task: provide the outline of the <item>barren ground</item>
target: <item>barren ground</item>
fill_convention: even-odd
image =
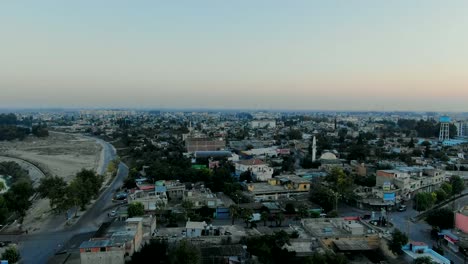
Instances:
[[[49,138],[44,138],[29,137],[22,141],[0,142],[0,155],[20,158],[38,165],[46,174],[63,177],[67,182],[71,181],[79,170],[84,168],[96,170],[100,163],[102,146],[93,139],[77,135],[50,132]],[[48,199],[36,199],[24,219],[22,229],[29,232],[42,231],[49,228],[48,224],[52,218],[57,217],[51,213]],[[37,183],[39,179],[33,175],[32,180]],[[13,231],[16,227],[12,226],[9,231]]]

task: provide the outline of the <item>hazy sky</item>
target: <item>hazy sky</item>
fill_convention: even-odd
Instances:
[[[468,0],[377,1],[328,0],[282,1],[226,1],[222,0],[204,1],[120,1],[116,0],[32,1],[0,1],[0,107],[179,107],[276,109],[395,110],[468,111]]]

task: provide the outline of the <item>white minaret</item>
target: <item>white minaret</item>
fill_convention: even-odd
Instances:
[[[314,135],[313,139],[312,150],[312,162],[315,162],[316,160],[316,138]]]

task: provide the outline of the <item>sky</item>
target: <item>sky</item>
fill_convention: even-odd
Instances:
[[[468,111],[468,1],[409,0],[377,1],[373,0],[281,1],[270,0],[204,1],[127,1],[113,0],[87,1],[32,1],[0,1],[0,107],[125,107],[148,108],[215,108],[238,109],[365,110],[389,111],[400,110],[450,111]]]

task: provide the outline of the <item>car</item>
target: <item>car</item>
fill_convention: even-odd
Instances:
[[[116,217],[117,216],[117,212],[114,210],[110,212],[112,213],[109,214],[110,217]]]
[[[371,215],[370,214],[366,214],[362,216],[361,219],[363,220],[367,220],[371,219]]]
[[[232,233],[228,231],[225,231],[224,235],[232,235]]]
[[[400,212],[406,211],[407,207],[406,205],[400,205],[397,210]]]

